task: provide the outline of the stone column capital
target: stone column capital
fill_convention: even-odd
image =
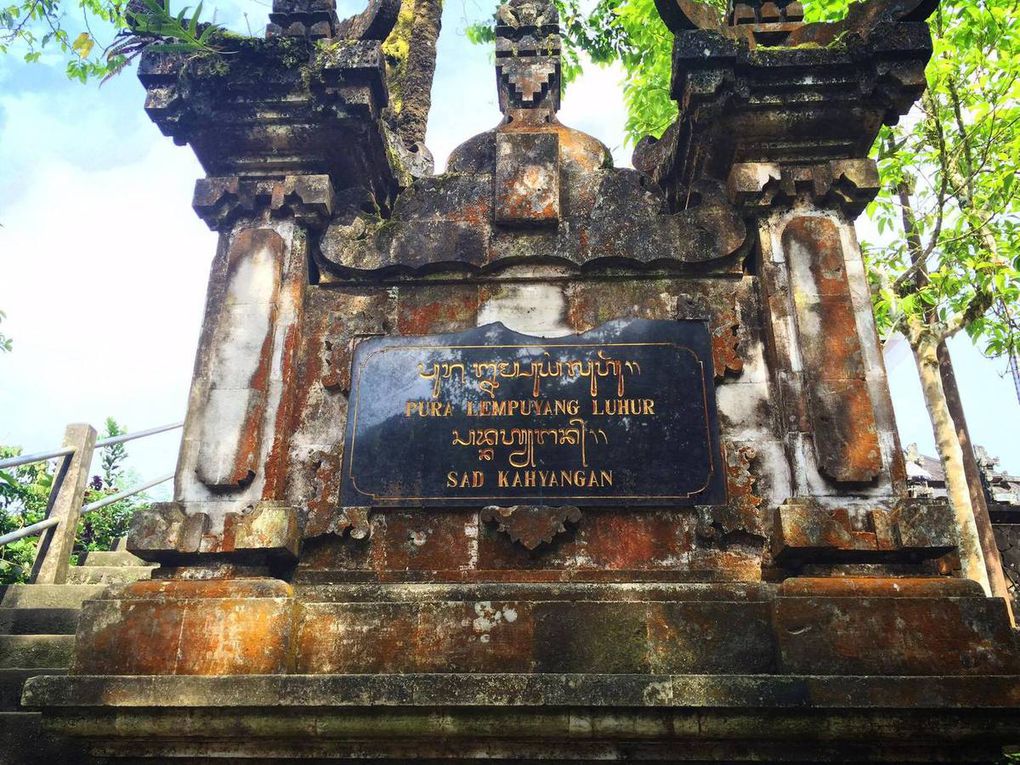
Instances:
[[[291,218],[308,228],[318,230],[326,226],[334,211],[335,193],[328,175],[290,175],[275,179],[260,179],[237,176],[211,177],[200,179],[196,184],[193,205],[194,210],[211,229],[219,231],[227,230],[237,218],[267,219]]]
[[[172,566],[193,566],[212,561],[258,567],[273,561],[291,561],[297,558],[300,546],[300,531],[296,511],[282,502],[264,500],[256,503],[245,513],[227,513],[224,518],[222,531],[213,534],[213,519],[206,513],[186,513],[182,504],[177,502],[157,503],[136,513],[132,520],[128,536],[128,550],[147,561]]]
[[[880,187],[877,166],[872,159],[851,159],[804,165],[768,162],[738,163],[733,166],[727,181],[727,189],[731,201],[745,212],[757,215],[764,215],[774,210],[805,206],[826,210],[837,210],[852,219],[860,215],[876,195]]]

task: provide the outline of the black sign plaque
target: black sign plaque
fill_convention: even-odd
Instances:
[[[360,343],[355,350],[343,465],[343,506],[477,506],[489,504],[572,504],[582,506],[662,506],[724,503],[725,489],[716,413],[710,334],[704,321],[616,320],[584,334],[555,338],[538,338],[516,333],[497,323],[450,335],[374,338]]]

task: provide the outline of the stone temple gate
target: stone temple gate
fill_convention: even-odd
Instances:
[[[511,0],[497,12],[495,71],[503,121],[454,150],[447,173],[433,176],[421,147],[405,147],[383,124],[387,95],[380,43],[395,25],[397,3],[375,0],[360,16],[340,21],[331,0],[275,0],[267,40],[228,40],[230,57],[148,53],[139,66],[149,114],[163,132],[195,152],[208,175],[197,184],[193,207],[219,236],[172,501],[135,518],[129,549],[159,566],[152,579],[112,589],[83,608],[71,675],[30,679],[23,698],[56,730],[82,740],[97,762],[512,760],[554,761],[991,762],[1019,734],[1020,658],[1005,606],[968,575],[973,530],[944,503],[910,499],[854,222],[878,188],[869,151],[881,126],[897,121],[923,92],[933,0],[865,0],[840,22],[807,24],[799,1],[733,3],[725,18],[695,0],[656,0],[674,40],[672,90],[680,115],[661,139],[640,144],[631,169],[614,169],[604,144],[559,122],[560,42],[557,12],[543,0]]]

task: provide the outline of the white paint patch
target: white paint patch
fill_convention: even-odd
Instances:
[[[726,438],[743,441],[752,441],[759,438],[769,438],[771,425],[767,417],[763,419],[759,409],[764,401],[769,400],[769,389],[767,384],[759,383],[731,383],[722,384],[716,388],[717,405],[720,416],[726,425]]]
[[[474,604],[476,617],[471,623],[475,633],[482,633],[478,640],[488,643],[489,637],[488,633],[495,627],[503,623],[510,624],[516,621],[518,617],[517,611],[510,607],[494,607],[490,601],[481,601]]]
[[[565,322],[567,301],[562,287],[554,284],[529,283],[506,286],[481,306],[478,313],[478,326],[501,321],[507,328],[520,333],[541,337],[559,337],[572,334],[573,330]]]

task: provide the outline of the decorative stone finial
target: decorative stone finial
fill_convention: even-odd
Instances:
[[[561,75],[559,21],[554,4],[541,0],[511,0],[499,7],[496,14],[496,63],[499,104],[508,121],[535,123],[549,122],[559,108]]]
[[[363,12],[341,21],[338,17],[336,0],[273,0],[272,10],[266,32],[266,37],[295,37],[313,39],[384,40],[392,29],[396,21],[400,6],[399,0],[370,0]]]
[[[753,34],[755,42],[759,44],[774,45],[784,44],[791,32],[803,23],[804,11],[802,3],[798,0],[730,0],[726,19],[727,25],[746,28]]]
[[[274,0],[266,33],[267,37],[287,36],[292,37],[307,37],[313,39],[330,38],[334,36],[339,22],[335,0]]]

